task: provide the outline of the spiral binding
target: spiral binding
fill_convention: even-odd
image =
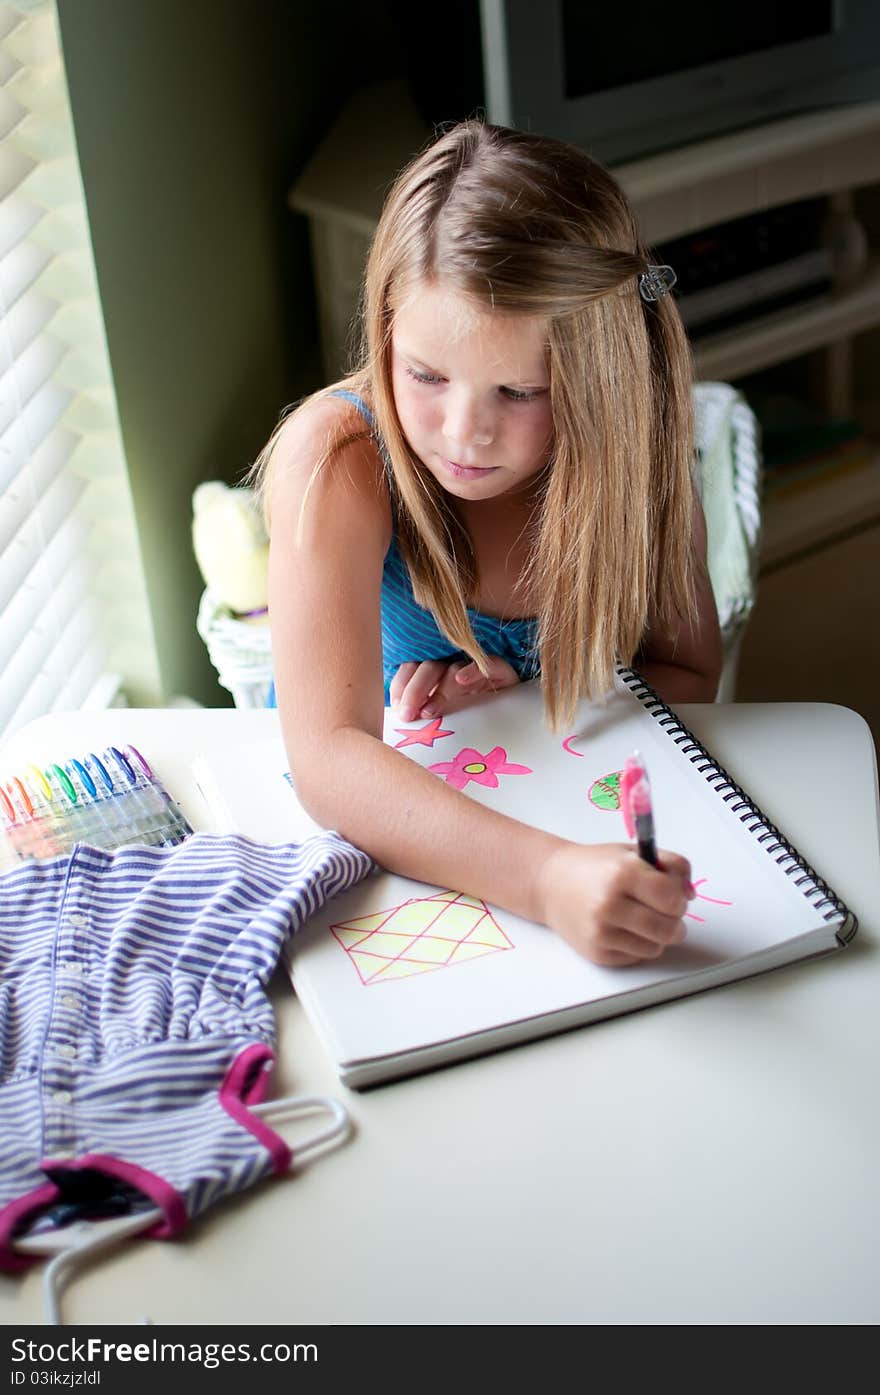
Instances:
[[[616,671],[621,680],[651,714],[729,807],[788,876],[794,878],[795,884],[814,905],[826,922],[838,919],[842,922],[835,933],[841,945],[849,944],[858,929],[858,921],[855,915],[721,765],[711,755],[695,735],[636,670],[617,664]]]

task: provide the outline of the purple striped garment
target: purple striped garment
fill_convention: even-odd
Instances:
[[[247,1108],[264,1097],[274,1059],[274,1016],[265,991],[286,937],[332,896],[352,886],[372,869],[371,859],[336,834],[327,832],[297,845],[264,846],[243,838],[195,834],[174,849],[127,847],[111,853],[80,844],[66,857],[28,864],[0,877],[0,1269],[14,1270],[32,1262],[12,1249],[14,1237],[60,1207],[92,1202],[106,1188],[116,1206],[155,1204],[165,1216],[151,1234],[170,1235],[214,1202],[290,1165],[290,1150],[283,1140]]]

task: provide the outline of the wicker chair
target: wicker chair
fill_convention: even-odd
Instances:
[[[734,700],[737,667],[743,635],[755,602],[761,518],[761,467],[760,430],[756,416],[742,395],[728,383],[700,382],[694,386],[695,428],[699,484],[707,525],[709,571],[721,626],[724,662],[716,701]]]

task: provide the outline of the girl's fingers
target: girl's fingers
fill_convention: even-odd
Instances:
[[[516,672],[505,660],[491,655],[488,661],[489,677],[482,674],[476,664],[468,660],[408,661],[399,667],[389,687],[390,702],[398,709],[401,720],[412,721],[420,717],[430,718],[466,705],[468,699],[515,685],[520,681]]]
[[[677,918],[681,917],[693,893],[690,864],[686,858],[663,850],[658,853],[658,864],[656,868],[640,860],[635,881],[631,893],[638,901],[661,915]]]
[[[691,865],[688,859],[676,853],[661,849],[658,853],[658,866],[663,871],[680,877],[686,888],[692,888],[692,874]]]
[[[489,656],[489,684],[495,691],[519,684],[520,678],[516,671],[509,663],[497,656]]]
[[[485,681],[484,677],[474,661],[459,663],[452,676],[458,688],[470,691]]]
[[[422,715],[429,717],[441,715],[448,711],[454,703],[462,697],[462,688],[458,681],[459,674],[467,667],[476,667],[462,660],[454,660],[446,665],[446,670],[422,710]],[[482,690],[477,683],[465,687],[465,693],[468,697]],[[477,669],[477,677],[482,679]]]
[[[475,663],[466,660],[450,664],[446,675],[431,698],[425,710],[425,715],[433,715],[460,710],[474,699],[518,684],[520,680],[515,670],[504,660],[496,656],[489,656],[488,662],[489,676],[483,675]]]
[[[400,716],[403,721],[412,721],[419,717],[429,697],[441,679],[447,666],[444,661],[426,661],[417,665],[414,672],[406,683],[399,699],[399,708]]]
[[[617,917],[615,932],[626,937],[627,952],[635,952],[635,942],[639,942],[646,957],[655,957],[668,945],[682,942],[686,937],[686,932],[682,919],[687,901],[681,896],[676,903],[676,910],[671,914],[659,913],[637,901],[624,901]]]
[[[488,676],[483,675],[474,662],[465,662],[456,675],[457,684],[469,691],[499,690],[519,683],[519,676],[509,663],[497,656],[488,656]]]
[[[621,952],[608,950],[610,951],[599,951],[595,961],[603,967],[626,967],[636,965],[643,962],[643,956],[632,955]]]
[[[392,706],[397,706],[404,689],[418,667],[417,663],[413,661],[407,661],[400,666],[394,676],[389,687],[389,698]]]
[[[669,946],[682,943],[686,937],[686,931],[681,919],[659,917],[636,902],[623,904],[616,923],[606,924],[596,940],[596,948],[600,956],[598,962],[607,965],[658,959]]]
[[[599,946],[601,957],[600,962],[606,965],[614,963],[640,963],[646,960],[659,958],[665,946],[645,939],[619,927],[603,936]]]

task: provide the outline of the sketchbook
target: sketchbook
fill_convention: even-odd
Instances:
[[[384,740],[472,798],[531,825],[586,843],[625,841],[618,780],[628,754],[638,748],[651,775],[658,844],[688,856],[698,897],[688,904],[686,941],[646,964],[612,969],[591,964],[554,933],[452,887],[429,886],[380,871],[322,908],[290,941],[286,959],[295,990],[345,1084],[357,1089],[697,992],[842,948],[856,932],[857,919],[679,719],[632,670],[620,668],[605,704],[582,704],[569,733],[554,734],[544,725],[539,683],[524,683],[452,717],[403,724],[393,711],[386,710]],[[194,774],[220,827],[267,842],[297,841],[318,829],[295,799],[280,737],[195,761]]]

